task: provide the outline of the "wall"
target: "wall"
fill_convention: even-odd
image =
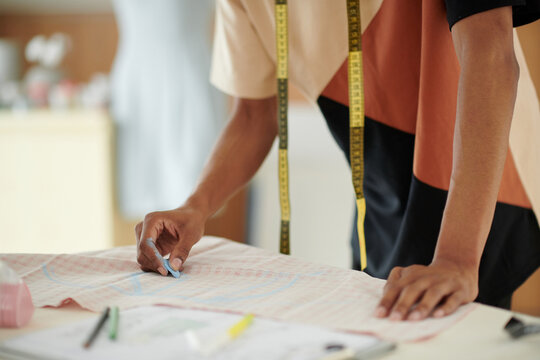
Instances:
[[[101,72],[108,73],[113,62],[118,40],[118,34],[114,14],[103,14],[23,15],[19,14],[13,15],[0,14],[0,37],[14,39],[21,45],[21,53],[24,49],[24,45],[35,35],[42,34],[49,36],[56,32],[62,32],[67,34],[71,37],[73,45],[72,49],[67,55],[63,63],[63,68],[67,70],[69,77],[76,81],[88,81],[94,72]],[[23,73],[30,65],[25,59],[23,67]]]

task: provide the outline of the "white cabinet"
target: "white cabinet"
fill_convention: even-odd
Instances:
[[[113,246],[112,147],[112,124],[105,110],[55,112],[47,111],[32,111],[24,113],[0,112],[0,252],[47,252],[52,253],[86,251]]]

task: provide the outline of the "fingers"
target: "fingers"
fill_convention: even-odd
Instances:
[[[137,249],[137,261],[141,266],[144,271],[157,271],[162,275],[166,276],[168,272],[163,265],[163,258],[155,246],[154,239],[158,238],[163,228],[156,216],[154,212],[147,215],[142,223],[137,224],[135,230],[138,244]]]
[[[135,231],[138,238],[138,261],[141,265],[141,269],[149,269],[153,271],[157,271],[164,275],[168,273],[166,269],[177,271],[183,270],[183,265],[187,258],[192,247],[201,237],[204,231],[204,221],[196,211],[191,211],[188,209],[177,209],[168,211],[151,213],[146,216],[143,222],[136,226]],[[163,257],[166,253],[170,253],[167,263]]]
[[[161,274],[165,276],[168,274],[168,270],[166,270],[166,267],[164,263],[164,260],[161,254],[156,247],[156,246],[153,239],[152,238],[148,238],[144,241],[148,247],[152,250],[154,256],[148,256],[154,264],[154,267],[157,263],[158,264],[157,271],[161,273]]]
[[[454,283],[446,282],[441,284],[436,285],[424,290],[425,292],[422,298],[414,309],[407,318],[409,320],[415,321],[424,319],[430,315],[437,305],[441,303],[445,298],[453,293],[456,289]]]
[[[157,239],[161,233],[163,229],[163,225],[159,218],[159,214],[154,212],[155,213],[150,213],[146,215],[144,220],[142,224],[141,234],[139,238],[139,242],[141,243],[148,238]]]
[[[395,267],[391,271],[383,291],[383,296],[375,312],[375,316],[380,318],[385,317],[388,315],[390,309],[392,308],[400,293],[402,288],[399,284],[399,280],[401,279],[404,268],[400,267]]]
[[[172,251],[170,255],[169,260],[170,264],[173,269],[178,271],[183,269],[183,265],[185,262],[193,245],[199,240],[192,235],[186,232],[184,232],[180,237],[180,239]]]
[[[141,234],[142,230],[143,222],[139,222],[135,227],[135,233],[137,245],[137,261],[143,271],[154,271],[152,263],[152,257],[148,257],[144,250],[145,246],[141,247]]]
[[[423,296],[426,291],[432,284],[432,280],[429,278],[423,278],[401,289],[399,297],[392,309],[389,318],[391,320],[397,321],[402,320],[407,317],[410,310]]]
[[[400,279],[404,268],[399,266],[395,266],[390,273],[388,278],[388,282],[394,282]]]
[[[410,266],[406,268],[395,267],[391,272],[383,291],[383,295],[374,315],[380,318],[388,316],[390,320],[423,320],[433,312],[433,317],[441,317],[452,313],[462,304],[472,300],[467,300],[464,284],[457,281],[456,277],[434,271],[432,268],[424,266]]]
[[[136,242],[138,246],[140,240],[142,229],[143,222],[139,222],[135,227],[135,232]]]
[[[375,313],[375,316],[380,318],[388,316],[389,311],[393,306],[399,295],[402,288],[394,283],[388,283],[385,287],[381,301],[380,301]]]
[[[156,271],[165,277],[168,273],[163,264],[163,259],[156,249],[152,239],[149,238],[145,241],[140,242],[139,246],[140,252],[138,256],[137,260],[143,270],[148,269],[151,271]]]
[[[455,312],[459,306],[466,302],[465,299],[464,292],[458,291],[453,294],[446,299],[443,304],[438,307],[433,313],[433,317],[438,318],[445,317],[443,316],[449,315]]]

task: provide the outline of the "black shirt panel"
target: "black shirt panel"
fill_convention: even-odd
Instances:
[[[506,6],[513,6],[513,26],[516,27],[532,22],[540,18],[540,0],[445,0],[447,13],[447,18],[450,28],[457,22],[469,16],[485,11]]]
[[[365,116],[364,158],[365,174],[363,187],[366,201],[366,212],[364,225],[367,256],[367,273],[378,278],[386,278],[394,266],[428,265],[432,260],[437,242],[448,191],[430,186],[414,176],[413,167],[415,136],[388,126]],[[499,305],[510,298],[512,292],[524,282],[540,265],[540,228],[532,209],[497,202],[492,225],[483,253],[479,271],[479,294],[477,301],[490,305]],[[320,95],[318,103],[331,133],[347,159],[349,159],[349,107]],[[353,267],[359,269],[360,263],[357,227],[353,226],[352,246]]]

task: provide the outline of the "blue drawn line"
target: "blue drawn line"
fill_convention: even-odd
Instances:
[[[140,275],[144,274],[144,272],[136,272],[138,273],[133,273],[129,275],[130,279],[130,282],[134,289],[130,290],[125,290],[115,285],[109,285],[109,287],[123,294],[132,296],[133,295],[143,295],[141,285],[137,277]]]
[[[114,285],[109,285],[109,287],[125,295],[134,296],[151,296],[166,290],[176,285],[177,281],[185,281],[189,279],[189,276],[185,274],[181,274],[180,278],[176,279],[176,281],[172,281],[171,283],[163,287],[147,293],[143,292],[141,284],[139,280],[138,281],[138,276],[145,274],[145,272],[137,272],[139,273],[134,273],[130,275],[130,279],[133,286],[133,290],[125,290],[118,286]]]
[[[133,285],[134,289],[133,288],[134,293],[142,293],[142,286],[139,280],[138,279],[138,275],[141,273],[135,273],[130,275],[130,279]]]
[[[276,274],[276,278],[263,284],[260,284],[236,291],[225,295],[212,297],[207,299],[201,298],[191,295],[174,295],[166,294],[160,295],[164,298],[175,298],[193,301],[194,302],[207,304],[216,303],[226,303],[249,300],[251,299],[268,297],[283,291],[291,287],[301,278],[307,276],[316,276],[315,274],[297,275],[288,283],[272,291],[260,294],[256,294],[240,297],[230,297],[230,295],[244,292],[270,285],[284,278],[284,273]],[[144,274],[144,272],[139,273],[130,274],[132,282],[136,282],[138,287],[133,289],[132,291],[126,290],[114,285],[109,285],[109,287],[127,296],[138,296],[145,297],[152,296],[169,289],[176,285],[176,281],[172,282],[166,286],[156,290],[146,293],[141,291],[140,283],[137,278],[140,275]],[[188,275],[182,274],[178,281],[185,281],[189,279]]]
[[[224,295],[216,296],[206,299],[198,297],[195,295],[178,295],[162,294],[162,298],[177,298],[205,304],[218,303],[228,303],[260,298],[268,297],[289,289],[299,280],[303,277],[314,277],[324,275],[323,271],[306,274],[279,273],[271,280],[242,289],[230,292]],[[177,282],[173,281],[165,286],[149,292],[144,292],[138,277],[146,273],[144,272],[137,272],[129,275],[129,279],[131,284],[132,289],[128,290],[122,288],[116,285],[107,285],[112,289],[122,294],[129,296],[139,296],[143,297],[152,296],[167,290],[175,286]],[[99,286],[83,285],[67,281],[60,280],[53,267],[44,263],[42,266],[42,270],[45,276],[50,280],[56,283],[66,286],[85,289],[95,289]],[[270,286],[275,283],[287,277],[294,275],[293,279],[284,285],[273,290],[264,293],[236,297],[232,296]],[[183,273],[177,280],[182,282],[190,279],[189,275]],[[270,273],[270,270],[263,273],[266,274]]]
[[[234,291],[224,295],[224,297],[249,291],[258,289],[259,288],[271,285],[276,282],[280,280],[284,277],[282,273],[279,273],[272,279],[266,282],[264,282],[260,284],[254,285],[241,290]],[[269,271],[266,271],[265,274],[270,273]]]
[[[75,283],[70,282],[57,279],[59,277],[55,274],[53,266],[49,266],[49,270],[47,267],[47,264],[43,263],[42,266],[42,270],[45,276],[50,280],[56,283],[66,286],[88,289],[95,289],[96,287],[97,286],[82,285]]]
[[[242,297],[234,298],[228,298],[224,296],[218,296],[208,299],[201,299],[200,301],[197,299],[188,299],[197,302],[209,303],[222,302],[230,302],[241,301],[271,296],[286,290],[294,285],[303,275],[297,275],[288,283],[281,287],[267,293],[250,295]]]
[[[129,275],[133,287],[133,291],[127,291],[117,286],[113,285],[108,286],[126,295],[134,296],[141,295],[152,295],[161,292],[171,287],[175,284],[172,283],[162,288],[149,293],[143,293],[142,289],[142,285],[138,279],[138,277],[146,272],[137,272]],[[99,286],[84,285],[63,280],[60,280],[59,276],[55,272],[53,266],[42,263],[42,270],[45,276],[50,280],[58,284],[70,287],[85,289],[95,289],[99,287]],[[178,280],[187,280],[185,274]]]
[[[229,298],[225,296],[216,296],[208,299],[198,298],[193,296],[177,295],[162,295],[163,298],[177,298],[192,301],[198,303],[208,304],[215,303],[228,303],[242,301],[259,298],[262,298],[274,295],[283,291],[291,287],[302,277],[307,275],[296,275],[290,282],[286,284],[281,287],[265,293],[259,294],[250,295],[241,297],[233,298]],[[144,294],[141,296],[148,296],[152,294]]]
[[[288,276],[296,276],[292,281],[293,283],[302,277],[313,277],[322,275],[325,272],[319,271],[314,273],[308,274],[302,274],[282,273],[278,273],[275,278],[267,282],[251,286],[241,290],[235,291],[224,295],[221,297],[226,297],[232,295],[250,291],[263,287],[270,285]],[[271,271],[266,271],[262,274],[267,274]]]

